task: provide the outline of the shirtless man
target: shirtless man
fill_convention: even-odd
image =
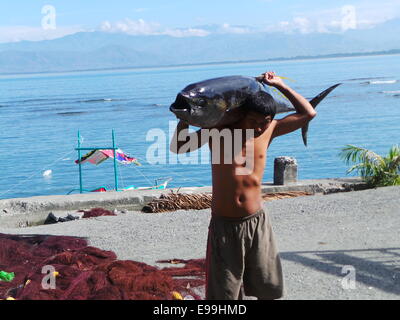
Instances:
[[[235,124],[217,130],[228,129],[232,131],[239,129],[243,132],[250,128],[254,134],[252,138],[243,139],[241,153],[247,158],[246,153],[252,152],[253,158],[252,166],[247,174],[238,174],[238,170],[243,169],[243,162],[237,161],[237,154],[227,161],[223,154],[220,160],[212,164],[212,181],[213,193],[211,213],[212,217],[210,222],[207,245],[206,272],[206,299],[233,300],[241,298],[243,294],[242,287],[246,295],[254,296],[260,299],[276,299],[283,296],[283,279],[280,259],[268,213],[263,211],[261,189],[262,179],[266,162],[267,150],[273,139],[301,128],[316,116],[316,112],[307,100],[288,86],[272,72],[263,73],[265,83],[276,88],[290,100],[297,112],[289,115],[279,121],[274,119],[276,109],[272,98],[265,97],[265,101],[246,106],[248,110],[245,117]],[[201,129],[193,133],[188,134],[188,124],[180,121],[175,132],[170,148],[171,152],[180,153],[193,151],[208,142],[202,136]],[[212,149],[214,136],[210,133],[208,141],[212,155],[217,151]],[[218,152],[224,150],[224,139],[219,135]],[[249,143],[253,148],[248,148]]]

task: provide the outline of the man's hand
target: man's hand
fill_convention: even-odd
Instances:
[[[270,71],[262,74],[263,78],[262,81],[266,84],[274,87],[278,89],[284,96],[288,98],[296,110],[297,112],[293,114],[289,115],[282,119],[278,120],[273,120],[274,130],[273,134],[273,138],[293,131],[303,127],[311,120],[315,117],[317,113],[309,102],[302,96],[296,92],[284,83],[282,79]]]
[[[189,127],[189,122],[188,122],[185,120],[181,119],[177,117],[176,117],[179,122],[178,121],[178,125],[185,126]]]
[[[195,132],[189,133],[189,125],[185,120],[180,120],[174,133],[170,146],[170,151],[174,153],[185,153],[194,151],[198,149],[204,145],[207,141],[202,139],[201,128]]]
[[[278,88],[284,88],[286,85],[281,78],[277,76],[274,72],[270,71],[262,74],[263,78],[263,82],[268,85],[271,86]]]

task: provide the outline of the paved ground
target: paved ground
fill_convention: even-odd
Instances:
[[[278,200],[266,203],[265,207],[270,213],[281,253],[286,286],[285,299],[400,299],[400,187],[390,187],[370,190],[324,195],[320,195]],[[145,214],[133,212],[115,217],[103,217],[52,225],[18,229],[0,229],[4,233],[69,235],[87,237],[92,245],[103,249],[115,251],[120,259],[131,259],[155,265],[155,261],[161,259],[181,258],[186,259],[204,257],[208,223],[210,216],[210,209],[199,211],[181,211],[159,214]],[[351,289],[351,283],[347,281],[351,274],[345,278],[349,271],[355,270],[355,289]],[[350,284],[350,288],[346,289],[343,285]]]
[[[112,210],[116,208],[134,210],[140,210],[147,203],[157,198],[162,194],[171,192],[188,193],[212,193],[212,186],[206,187],[185,187],[177,189],[159,190],[138,190],[119,192],[89,193],[65,195],[38,196],[26,198],[4,199],[0,200],[0,225],[8,228],[17,227],[24,225],[36,225],[43,222],[50,211],[54,212],[91,208],[95,206]],[[261,188],[264,193],[280,192],[301,191],[313,194],[318,193],[327,193],[365,189],[365,185],[360,178],[355,177],[321,179],[311,180],[300,180],[296,182],[283,185],[275,185],[271,183],[263,183]]]

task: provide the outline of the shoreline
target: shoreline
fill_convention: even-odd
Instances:
[[[53,76],[81,74],[88,74],[102,72],[108,72],[113,73],[118,72],[141,71],[161,69],[168,69],[181,68],[196,67],[222,65],[245,64],[250,64],[270,62],[280,62],[312,60],[337,59],[348,58],[373,57],[376,56],[387,56],[400,55],[400,49],[396,50],[392,50],[393,52],[388,51],[380,52],[382,51],[362,53],[343,53],[312,56],[279,57],[276,58],[264,59],[229,61],[221,61],[197,63],[177,64],[168,65],[130,66],[111,68],[66,70],[54,71],[29,72],[25,73],[20,72],[18,73],[0,73],[0,79],[17,78],[40,76]]]

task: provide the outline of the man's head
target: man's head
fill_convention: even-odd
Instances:
[[[246,108],[247,112],[245,116],[237,125],[243,129],[254,129],[256,134],[260,134],[266,130],[275,116],[277,107],[276,102],[271,95],[264,91],[261,91],[247,99],[246,104],[242,107]]]

